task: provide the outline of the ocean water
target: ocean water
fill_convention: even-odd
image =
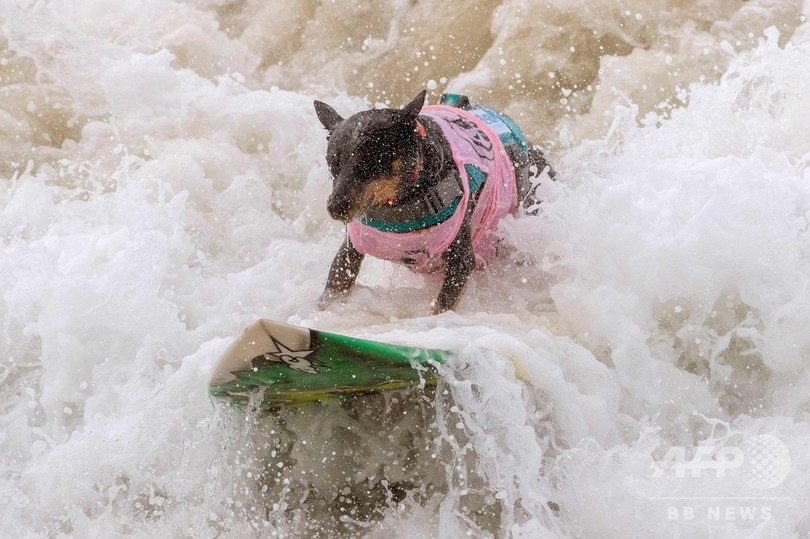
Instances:
[[[784,0],[651,1],[332,1],[6,0],[0,1],[0,515],[5,537],[801,537],[810,534],[810,115],[810,3]],[[315,303],[344,230],[324,210],[330,182],[324,160],[325,134],[314,114],[312,99],[326,100],[346,115],[375,105],[401,106],[424,87],[433,103],[443,91],[460,92],[508,112],[548,151],[561,180],[537,186],[543,203],[538,217],[509,220],[501,229],[514,249],[472,279],[455,313],[427,316],[439,281],[378,260],[365,261],[357,287],[345,301],[320,311]],[[212,363],[239,331],[259,316],[399,343],[447,348],[456,352],[435,391],[391,394],[265,414],[236,411],[210,401],[205,388]]]

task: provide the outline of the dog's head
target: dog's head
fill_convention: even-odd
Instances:
[[[399,198],[406,183],[414,180],[419,168],[419,150],[417,117],[424,103],[426,92],[422,92],[402,109],[375,109],[363,111],[344,119],[331,106],[319,101],[314,102],[317,117],[329,133],[326,160],[333,179],[333,190],[328,200],[328,212],[334,219],[348,222],[361,216],[372,206],[394,203]]]

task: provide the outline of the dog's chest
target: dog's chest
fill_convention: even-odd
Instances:
[[[472,246],[480,266],[493,254],[497,239],[495,231],[501,218],[514,211],[517,205],[514,171],[499,135],[484,120],[468,111],[440,105],[423,108],[421,116],[426,116],[439,125],[451,151],[456,174],[447,174],[423,196],[406,206],[377,208],[362,218],[349,224],[349,236],[353,245],[359,252],[379,258],[401,262],[421,271],[433,271],[443,264],[441,255],[450,245],[465,222],[465,217],[469,209]]]

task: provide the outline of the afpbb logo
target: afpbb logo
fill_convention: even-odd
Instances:
[[[725,478],[732,474],[740,473],[748,485],[757,489],[768,489],[777,487],[786,479],[791,467],[790,452],[783,442],[773,435],[764,434],[760,435],[746,436],[738,446],[726,444],[718,445],[705,444],[692,448],[677,446],[671,446],[661,460],[654,462],[652,476],[658,478],[666,477],[685,478],[704,478],[708,477]]]

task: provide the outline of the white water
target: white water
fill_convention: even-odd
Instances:
[[[3,536],[131,536],[208,537],[355,535],[378,537],[631,537],[794,537],[810,533],[810,288],[810,5],[786,1],[651,2],[487,0],[468,2],[299,2],[36,1],[3,0],[0,4],[0,276],[0,512]],[[378,102],[399,105],[425,87],[463,92],[506,110],[549,149],[562,180],[544,188],[542,216],[504,224],[523,266],[504,260],[474,276],[456,313],[426,317],[439,283],[388,264],[366,261],[358,288],[345,303],[320,312],[314,305],[342,231],[324,212],[330,183],[323,159],[325,139],[310,102],[324,98],[346,115]],[[333,402],[267,418],[213,407],[206,394],[207,370],[230,339],[258,316],[393,341],[456,350],[436,395],[372,397],[346,407]],[[766,434],[782,444],[765,452],[765,467],[790,464],[765,490],[750,447]],[[706,448],[705,467],[668,467],[680,447],[688,460]]]

